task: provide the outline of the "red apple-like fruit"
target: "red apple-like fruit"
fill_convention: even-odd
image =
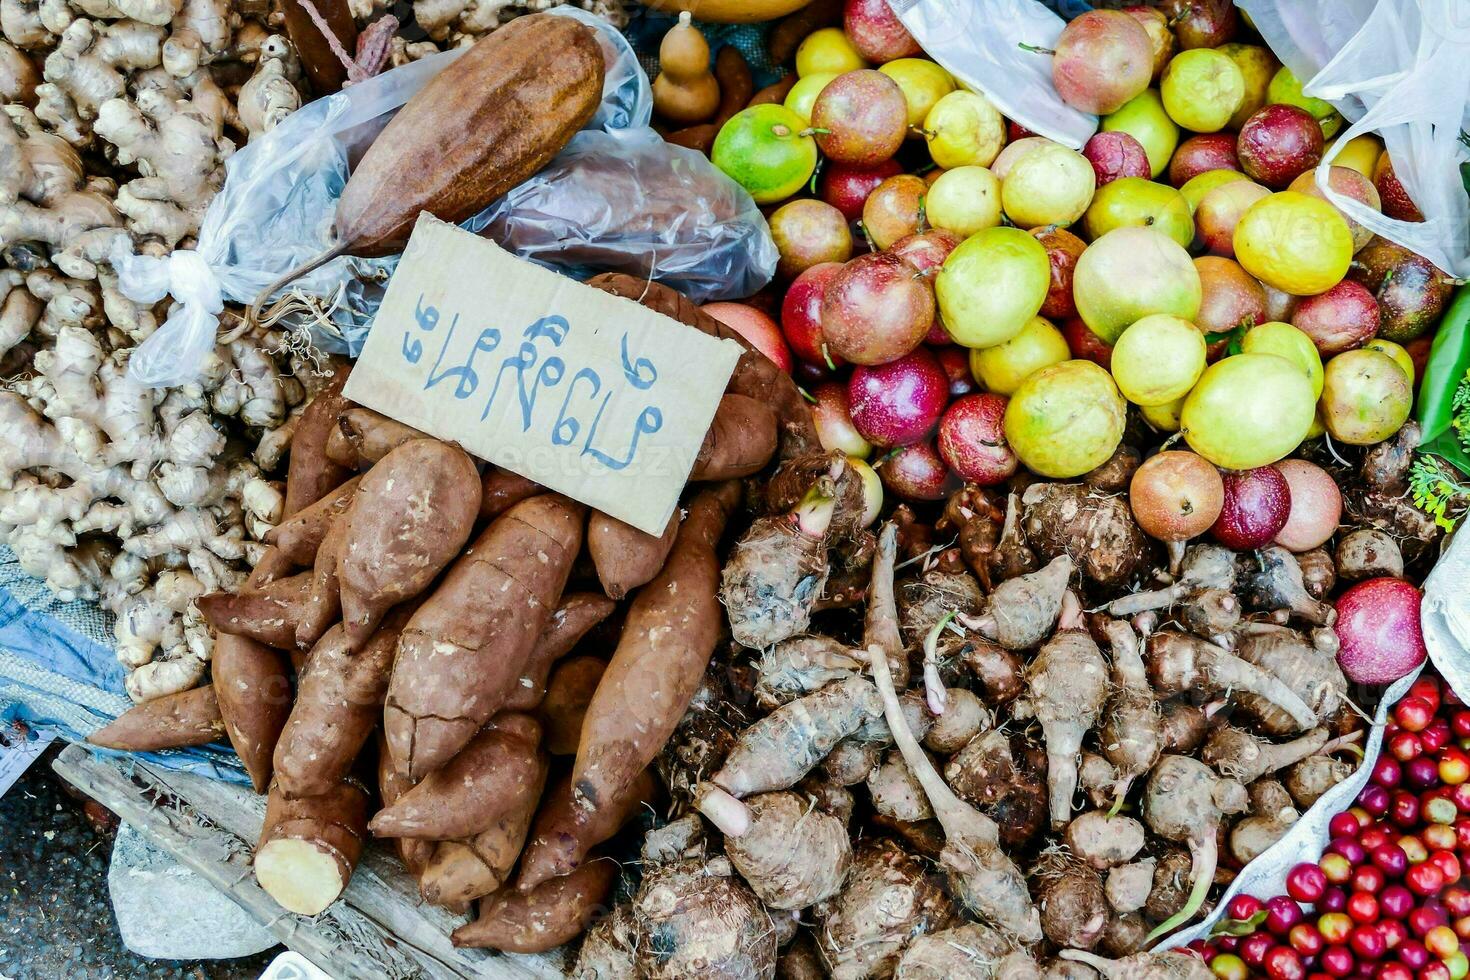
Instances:
[[[926,348],[920,348],[895,361],[873,367],[861,366],[855,368],[848,384],[849,405],[854,425],[868,441],[882,447],[910,445],[927,437],[937,424],[949,399],[949,380],[933,353]]]
[[[908,105],[902,90],[893,79],[876,70],[863,69],[845,73],[832,80],[819,94],[812,108],[811,122],[818,145],[827,158],[834,161],[870,167],[892,158],[902,145],[908,131]]]
[[[1102,340],[1079,318],[1070,318],[1062,324],[1061,331],[1073,358],[1089,360],[1097,364],[1106,370],[1110,370],[1113,347]]]
[[[893,253],[869,253],[849,261],[830,283],[824,295],[821,326],[830,351],[854,364],[878,365],[899,359],[922,342],[935,320],[936,308],[933,286],[914,266]]]
[[[1032,231],[1032,235],[1038,239],[1047,251],[1050,267],[1050,283],[1047,296],[1040,310],[1041,315],[1055,321],[1077,316],[1077,309],[1073,295],[1073,282],[1076,264],[1087,246],[1079,237],[1063,228],[1052,226],[1045,226]]]
[[[1203,195],[1195,211],[1196,237],[1211,254],[1227,257],[1234,257],[1234,231],[1241,217],[1250,206],[1272,193],[1269,189],[1251,180],[1234,180],[1211,189]]]
[[[1308,461],[1299,459],[1287,459],[1273,465],[1285,476],[1290,489],[1291,505],[1287,522],[1275,537],[1275,542],[1293,552],[1303,552],[1322,546],[1336,533],[1342,509],[1342,498],[1337,482],[1321,467]]]
[[[1324,142],[1320,125],[1314,117],[1300,107],[1284,104],[1269,104],[1248,118],[1238,134],[1236,152],[1244,172],[1257,181],[1275,189],[1284,189],[1300,174],[1317,166],[1322,157]]]
[[[1053,84],[1063,101],[1082,111],[1098,114],[1112,113],[1147,88],[1152,78],[1155,46],[1140,22],[1130,15],[1114,10],[1092,10],[1069,21],[1056,42],[1052,65]]]
[[[1373,182],[1379,194],[1383,213],[1392,218],[1409,222],[1423,222],[1424,216],[1410,196],[1401,181],[1397,178],[1389,152],[1385,151],[1380,154],[1373,170]]]
[[[844,32],[862,57],[876,64],[921,54],[922,49],[885,0],[847,0],[844,6],[843,17]]]
[[[864,205],[869,195],[887,179],[903,172],[902,166],[896,160],[888,160],[871,167],[865,167],[829,162],[822,174],[819,184],[820,195],[823,201],[837,208],[850,223],[862,219]]]
[[[1426,333],[1438,322],[1453,292],[1455,280],[1446,274],[1427,258],[1389,240],[1375,237],[1355,255],[1349,276],[1373,292],[1378,302],[1379,315],[1378,336],[1401,344]]]
[[[878,249],[887,249],[903,238],[917,233],[923,220],[924,202],[930,187],[923,178],[910,174],[900,174],[885,181],[870,194],[864,205],[862,223],[867,235]]]
[[[1224,500],[1221,512],[1211,529],[1213,537],[1228,548],[1245,552],[1260,548],[1271,542],[1286,524],[1291,510],[1291,491],[1287,479],[1276,467],[1269,465],[1250,470],[1223,473]]]
[[[1149,37],[1154,49],[1153,79],[1158,79],[1171,59],[1175,46],[1175,39],[1167,16],[1156,7],[1137,5],[1123,8],[1124,12],[1137,19],[1144,28]]]
[[[1149,535],[1165,542],[1183,542],[1204,533],[1220,515],[1224,501],[1224,487],[1219,471],[1202,457],[1188,451],[1166,450],[1151,457],[1140,465],[1130,480],[1129,503],[1139,526]]]
[[[951,471],[963,479],[986,486],[1002,483],[1016,472],[1019,461],[1004,439],[1004,415],[1009,399],[993,393],[969,394],[953,402],[945,412],[939,424],[938,445],[940,455]]]
[[[978,387],[970,368],[968,349],[952,345],[935,348],[935,355],[949,381],[949,391],[951,398],[959,398],[976,391]]]
[[[843,268],[841,263],[832,262],[813,266],[802,273],[792,282],[783,301],[781,313],[781,327],[786,340],[795,356],[802,362],[834,369],[844,366],[846,362],[828,348],[822,329],[822,303],[827,287]]]
[[[847,220],[837,208],[815,199],[800,199],[782,206],[769,218],[769,226],[779,254],[778,273],[784,279],[793,279],[808,268],[823,263],[843,263],[851,257],[853,250],[853,239]]]
[[[1239,19],[1232,0],[1165,0],[1159,9],[1164,13],[1173,28],[1181,49],[1186,50],[1206,47],[1215,48],[1232,40],[1239,30]]]
[[[717,302],[704,305],[702,310],[737,332],[759,351],[784,371],[790,373],[793,363],[791,353],[786,344],[780,328],[771,317],[763,312],[745,304],[729,302]]]
[[[1007,144],[1018,140],[1039,135],[1014,121],[1007,120]]]
[[[1265,321],[1266,299],[1261,284],[1232,259],[1215,256],[1203,256],[1193,261],[1200,276],[1202,292],[1201,309],[1194,321],[1201,331],[1207,334],[1228,332],[1242,325],[1251,326]],[[1221,341],[1221,345],[1221,353],[1229,341]]]
[[[1100,187],[1114,180],[1125,177],[1151,178],[1151,169],[1146,152],[1135,137],[1120,131],[1110,132],[1100,132],[1092,136],[1083,147],[1082,154],[1092,165],[1096,175],[1096,185]]]
[[[1379,325],[1379,305],[1373,294],[1359,282],[1344,280],[1323,293],[1302,299],[1293,312],[1290,322],[1309,336],[1324,359],[1345,351],[1360,347],[1376,335]]]
[[[941,501],[960,486],[958,479],[950,473],[936,450],[932,439],[901,448],[885,458],[878,470],[883,483],[889,492],[902,499],[916,501]]]
[[[1242,170],[1236,154],[1236,138],[1230,133],[1211,133],[1192,136],[1179,145],[1171,159],[1169,170],[1169,180],[1176,187],[1180,187],[1194,176],[1212,170]]]
[[[948,230],[932,229],[910,235],[893,244],[890,250],[912,264],[931,283],[949,255],[963,240]],[[944,325],[936,307],[935,318],[923,342],[933,345],[946,345],[953,342]]]
[[[814,400],[812,414],[822,448],[828,452],[839,451],[847,455],[865,458],[872,452],[872,446],[855,427],[851,416],[847,386],[839,382],[828,381],[811,390]]]

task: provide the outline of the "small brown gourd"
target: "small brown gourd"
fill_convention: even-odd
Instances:
[[[661,70],[653,85],[654,105],[660,116],[674,123],[689,124],[702,122],[714,116],[719,107],[720,85],[710,69],[710,48],[702,33],[691,24],[691,14],[687,11],[680,14],[679,21],[663,38],[660,49]]]

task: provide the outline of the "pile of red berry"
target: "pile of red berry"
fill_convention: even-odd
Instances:
[[[1264,900],[1241,894],[1232,901],[1215,937],[1192,944],[1222,980],[1332,980],[1337,977],[1376,980],[1465,980],[1470,968],[1462,942],[1470,949],[1470,719],[1470,709],[1436,676],[1419,679],[1393,710],[1385,735],[1385,750],[1352,808],[1333,817],[1329,826],[1332,839],[1319,861],[1298,863],[1286,876],[1286,894]]]

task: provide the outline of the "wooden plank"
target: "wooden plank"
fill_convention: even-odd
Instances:
[[[264,800],[248,790],[198,776],[159,769],[128,759],[95,756],[78,745],[67,746],[52,766],[60,776],[100,802],[225,893],[286,944],[340,980],[362,978],[454,980],[539,980],[566,976],[568,955],[519,956],[453,948],[448,934],[466,919],[421,901],[416,884],[393,855],[375,845],[369,847],[342,899],[315,918],[286,913],[256,883],[249,863],[263,821]]]

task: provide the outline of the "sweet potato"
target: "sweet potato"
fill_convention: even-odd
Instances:
[[[444,841],[439,843],[420,877],[421,892],[426,900],[436,905],[457,906],[490,895],[504,885],[521,852],[545,782],[546,768],[542,766],[534,783],[527,791],[514,794],[513,802],[503,810],[490,827],[463,841]]]
[[[344,778],[381,719],[381,708],[399,636],[413,610],[407,606],[393,611],[359,652],[349,651],[342,625],[335,626],[315,646],[298,678],[296,701],[275,749],[274,762],[277,787],[289,798],[324,794]]]
[[[583,932],[603,913],[617,875],[617,864],[609,860],[594,860],[583,865],[571,874],[551,879],[528,894],[507,888],[481,901],[476,920],[455,930],[450,939],[456,947],[490,948],[517,953],[539,953],[561,946]]]
[[[772,30],[767,39],[767,49],[773,65],[783,65],[793,58],[799,45],[812,33],[820,28],[842,24],[844,4],[839,0],[813,0],[813,2],[781,19]]]
[[[700,685],[725,618],[716,594],[720,564],[715,548],[740,497],[739,484],[732,481],[712,486],[693,497],[669,558],[660,574],[640,591],[629,610],[620,641],[585,716],[574,769],[575,794],[584,807],[597,808],[621,796],[667,742]]]
[[[566,498],[548,494],[522,501],[493,522],[453,566],[432,596],[420,607],[403,633],[386,701],[384,725],[395,764],[416,779],[446,763],[506,701],[559,600],[581,542],[584,508]]]
[[[332,44],[299,0],[287,0],[281,8],[288,37],[298,52],[302,67],[310,80],[314,94],[318,97],[329,95],[339,90],[347,77],[346,68],[333,51]],[[315,7],[333,38],[343,50],[355,51],[358,32],[347,0],[318,0]]]
[[[278,579],[259,588],[250,588],[248,580],[244,591],[236,593],[214,593],[202,596],[195,600],[196,607],[207,623],[220,633],[250,638],[278,649],[289,650],[296,646],[296,630],[304,615],[311,593],[312,573],[305,572],[285,578]]]
[[[274,748],[291,710],[292,698],[289,661],[281,652],[257,640],[221,631],[217,634],[212,660],[214,686],[226,732],[248,774],[257,793],[265,793],[272,779]],[[287,564],[278,551],[271,547],[246,581],[247,589],[265,586]]]
[[[351,471],[327,458],[326,444],[338,416],[349,404],[341,395],[351,370],[350,365],[343,364],[336,367],[332,380],[317,395],[302,413],[291,442],[283,516],[289,518],[319,500],[350,477]]]
[[[383,806],[390,806],[415,784],[397,771],[387,750],[386,741],[379,728],[376,739],[378,752],[377,765],[379,796]],[[407,871],[416,878],[420,877],[424,868],[433,856],[437,845],[433,842],[407,838],[394,838],[391,843]]]
[[[211,684],[154,699],[136,705],[87,737],[89,743],[100,747],[129,752],[150,752],[203,745],[222,741],[225,737],[225,727],[221,716],[217,693]]]
[[[645,770],[633,782],[624,796],[594,810],[578,806],[573,798],[573,784],[570,776],[563,779],[545,796],[536,815],[532,832],[522,855],[516,887],[520,892],[529,892],[550,878],[569,874],[579,866],[593,848],[609,839],[656,798],[657,783],[651,770]]]
[[[364,785],[354,777],[347,778],[326,794],[289,801],[274,785],[268,797],[264,825],[253,857],[256,882],[284,908],[299,915],[316,916],[336,900],[347,886],[364,846],[370,797]]]
[[[777,421],[774,411],[767,405],[744,395],[726,394],[721,400],[710,428],[701,445],[689,477],[689,481],[712,481],[744,477],[758,472],[769,462],[777,447]]]
[[[427,438],[425,433],[369,409],[361,407],[348,407],[339,414],[326,442],[325,451],[328,458],[340,466],[351,468],[367,468],[378,462],[395,448],[413,439]]]
[[[481,521],[492,520],[523,500],[547,492],[543,486],[514,472],[496,467],[489,467],[481,479],[481,504],[479,516]]]
[[[619,601],[634,590],[652,580],[662,568],[673,545],[680,521],[680,514],[677,507],[661,535],[651,535],[596,510],[590,515],[587,532],[587,548],[606,596]]]
[[[646,307],[717,338],[734,340],[745,349],[727,385],[727,391],[747,396],[773,408],[781,424],[780,455],[783,460],[821,450],[811,411],[791,377],[758,351],[738,333],[702,310],[685,296],[659,283],[624,274],[616,273],[596,276],[587,283],[605,291],[640,303]]]
[[[339,573],[341,559],[345,549],[349,530],[348,521],[344,518],[333,523],[317,552],[313,565],[306,597],[297,616],[295,634],[295,650],[310,650],[341,617],[341,585]]]
[[[309,566],[314,564],[318,550],[333,524],[346,513],[355,497],[361,478],[353,477],[317,501],[270,530],[264,537],[266,543],[278,549],[283,556],[297,566]]]
[[[337,572],[340,579],[342,616],[349,644],[355,649],[366,641],[390,607],[419,595],[462,550],[473,529],[480,505],[480,481],[472,459],[456,446],[425,438],[407,442],[385,456],[363,479],[349,514]]]
[[[576,755],[587,711],[608,668],[607,663],[595,657],[579,656],[558,665],[547,684],[546,693],[539,706],[538,713],[546,730],[545,741],[548,751],[554,755]]]
[[[523,797],[539,798],[548,760],[540,750],[541,726],[528,715],[505,713],[498,715],[446,765],[430,774],[373,817],[369,828],[378,836],[441,840],[469,838],[490,828],[507,813],[519,811]]]
[[[532,712],[541,705],[548,693],[548,677],[556,663],[578,644],[586,634],[609,616],[615,610],[615,604],[605,597],[589,592],[579,592],[564,597],[539,637],[522,673],[503,706],[504,711]]]

